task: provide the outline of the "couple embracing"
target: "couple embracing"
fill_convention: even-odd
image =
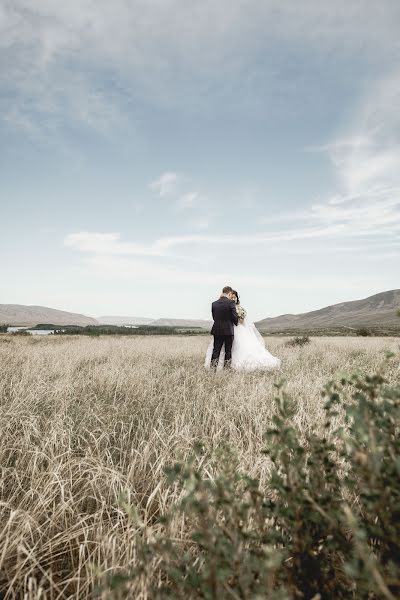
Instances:
[[[263,339],[253,323],[249,322],[246,318],[246,310],[241,306],[238,293],[229,286],[225,286],[219,299],[212,303],[212,314],[214,322],[211,332],[213,338],[207,350],[205,364],[206,368],[220,369],[224,367],[240,370],[250,371],[260,369],[271,369],[280,367],[280,360],[272,355],[266,350]]]

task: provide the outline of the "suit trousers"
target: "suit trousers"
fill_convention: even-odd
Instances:
[[[234,337],[233,335],[214,335],[214,346],[211,361],[211,366],[216,368],[218,364],[221,351],[223,346],[225,346],[225,360],[224,367],[229,367],[231,362],[232,356],[232,348]]]

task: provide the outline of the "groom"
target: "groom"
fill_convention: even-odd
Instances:
[[[234,338],[234,325],[238,325],[238,317],[235,303],[233,299],[233,289],[229,286],[225,286],[219,299],[212,303],[212,315],[214,322],[211,333],[214,337],[214,346],[211,361],[211,366],[216,369],[218,365],[219,358],[222,347],[225,346],[225,360],[224,367],[230,367],[232,356],[232,346]]]

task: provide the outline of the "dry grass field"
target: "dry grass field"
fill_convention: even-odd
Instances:
[[[242,374],[233,372],[212,374],[203,370],[203,359],[209,337],[105,337],[95,338],[73,337],[23,338],[0,336],[0,379],[1,433],[0,462],[0,584],[5,598],[43,599],[92,598],[105,573],[135,564],[135,527],[121,504],[121,494],[125,494],[129,502],[143,510],[142,518],[150,524],[176,500],[178,492],[166,484],[162,468],[176,460],[188,456],[195,441],[201,440],[211,449],[226,441],[236,449],[243,467],[251,474],[263,477],[268,469],[268,460],[261,454],[263,433],[270,424],[274,408],[274,382],[281,378],[286,379],[286,388],[297,404],[296,420],[305,431],[322,426],[323,413],[320,392],[324,384],[338,372],[360,370],[372,373],[383,361],[385,350],[397,350],[399,341],[393,338],[315,338],[304,348],[287,348],[283,338],[267,339],[268,349],[283,360],[280,372]],[[395,361],[389,369],[389,379],[399,379]],[[183,533],[177,524],[175,535],[178,539]]]

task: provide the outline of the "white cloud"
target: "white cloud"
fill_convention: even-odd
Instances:
[[[177,173],[173,172],[165,172],[159,176],[159,178],[153,181],[149,185],[150,189],[157,193],[160,198],[170,197],[175,195],[180,178]]]
[[[194,208],[198,204],[201,199],[204,203],[205,198],[197,191],[182,191],[184,183],[188,181],[185,177],[175,172],[168,171],[163,173],[156,179],[149,184],[149,188],[161,198],[166,198],[174,200],[175,205],[177,209],[182,210]]]
[[[334,165],[339,182],[343,189],[343,194],[353,196],[390,187],[400,187],[400,114],[398,108],[400,104],[400,69],[396,70],[369,88],[367,94],[356,108],[353,122],[350,127],[350,132],[343,138],[339,138],[331,143],[320,147],[319,150],[327,153]]]
[[[64,240],[64,245],[80,252],[104,256],[126,255],[149,256],[162,256],[164,253],[161,247],[158,250],[157,244],[149,245],[138,244],[130,242],[122,242],[120,233],[104,233],[81,231],[83,232],[72,233],[67,235]]]
[[[267,217],[259,221],[261,225],[273,227],[273,232],[268,238],[267,234],[254,236],[254,243],[260,240],[294,242],[307,239],[329,238],[343,244],[345,240],[360,239],[359,243],[363,243],[367,252],[373,239],[384,239],[386,244],[393,247],[397,247],[400,230],[400,187],[382,187],[371,191],[353,195],[338,196],[316,203],[305,209],[282,214],[272,218]]]
[[[348,202],[345,206],[326,204],[314,205],[302,218],[303,222],[297,221],[292,227],[259,234],[223,234],[217,235],[193,234],[164,237],[142,244],[121,241],[119,233],[78,232],[67,235],[64,241],[65,245],[81,252],[102,255],[130,255],[156,257],[166,256],[175,257],[173,250],[179,247],[202,246],[209,248],[216,246],[257,248],[261,246],[266,248],[281,247],[282,243],[289,244],[320,240],[324,243],[329,239],[343,242],[360,238],[367,248],[371,241],[384,237],[386,248],[398,248],[398,236],[400,232],[400,202],[389,198],[380,201],[374,210],[370,204],[366,207],[361,204]],[[316,250],[316,246],[308,246],[308,253],[313,254]],[[306,251],[299,246],[294,246],[293,251]]]
[[[323,227],[327,228],[324,235],[339,238],[365,238],[366,248],[373,238],[385,239],[387,244],[396,248],[400,231],[400,116],[398,109],[400,102],[400,71],[396,71],[381,81],[371,90],[356,109],[354,118],[348,132],[329,143],[305,150],[326,153],[332,163],[337,181],[337,191],[333,197],[316,202],[307,209],[260,220],[260,224],[271,225],[290,223],[293,228],[296,224],[299,236]]]
[[[180,198],[178,204],[179,208],[183,209],[190,208],[194,207],[196,203],[199,199],[199,193],[197,192],[190,192],[183,194]]]

